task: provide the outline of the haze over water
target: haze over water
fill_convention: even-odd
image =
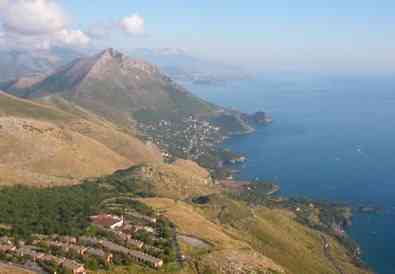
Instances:
[[[260,127],[252,135],[232,137],[224,146],[247,155],[248,161],[241,171],[240,178],[272,180],[281,186],[281,194],[289,196],[300,196],[321,199],[347,202],[354,206],[364,205],[382,207],[385,211],[379,215],[355,214],[352,227],[349,231],[354,239],[361,245],[364,260],[379,274],[395,274],[395,104],[395,78],[387,77],[322,77],[285,80],[261,77],[257,80],[234,82],[221,86],[200,86],[187,84],[188,88],[196,94],[218,104],[233,107],[246,112],[252,112],[263,109],[274,117],[273,125]]]

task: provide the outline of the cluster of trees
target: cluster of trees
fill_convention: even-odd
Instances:
[[[50,234],[57,233],[61,234],[76,235],[86,224],[87,220],[86,216],[90,215],[100,199],[103,195],[99,190],[96,184],[88,183],[80,186],[72,187],[63,187],[40,189],[21,186],[3,188],[0,192],[0,222],[4,224],[9,224],[13,227],[12,232],[16,235],[26,237],[33,233]]]
[[[111,177],[105,177],[90,182],[86,182],[80,185],[39,189],[25,186],[17,186],[0,188],[0,224],[5,225],[10,225],[11,229],[0,228],[0,234],[15,236],[24,239],[28,239],[32,234],[36,233],[49,235],[52,234],[71,235],[78,236],[88,225],[88,217],[98,212],[100,203],[105,199],[125,193],[129,194],[133,192],[133,182],[127,181],[117,180]],[[148,211],[144,205],[137,205],[137,202],[132,205]]]

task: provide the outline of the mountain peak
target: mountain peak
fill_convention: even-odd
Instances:
[[[149,75],[157,74],[158,75],[160,74],[159,69],[155,66],[148,63],[143,60],[139,60],[131,58],[125,54],[119,51],[112,48],[107,48],[109,49],[104,50],[92,58],[87,58],[90,59],[91,68],[89,74],[91,76],[98,76],[98,74],[100,78],[103,72],[107,72],[112,69],[117,69],[114,73],[127,74],[131,76],[135,77],[136,71],[143,72]]]
[[[118,51],[113,48],[108,48],[104,50],[98,55],[103,56],[111,57],[113,58],[123,56],[123,54],[122,53]]]

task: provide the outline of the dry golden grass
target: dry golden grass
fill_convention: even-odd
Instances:
[[[285,270],[279,266],[270,259],[256,252],[249,250],[230,250],[226,250],[216,251],[207,255],[203,257],[201,264],[208,270],[215,273],[233,274],[238,273],[256,273],[257,270],[268,270],[273,271],[276,273],[285,273]]]
[[[136,138],[121,131],[110,123],[96,118],[84,111],[85,117],[92,120],[80,119],[75,113],[71,114],[46,105],[20,99],[0,92],[0,184],[25,184],[41,186],[76,184],[81,178],[96,176],[107,175],[119,169],[123,169],[135,164],[153,161],[161,161],[160,153],[155,146],[146,145]]]
[[[203,178],[206,178],[210,176],[210,174],[206,169],[202,167],[197,163],[193,161],[190,160],[178,159],[172,164],[182,169],[185,169],[197,176],[199,176]]]
[[[167,216],[170,220],[176,224],[178,232],[188,235],[191,235],[204,240],[214,245],[215,249],[238,248],[246,248],[249,246],[240,241],[234,239],[225,233],[223,227],[208,220],[200,214],[191,206],[183,202],[164,198],[148,198],[146,199],[139,199],[144,203],[156,209],[163,210],[165,216]]]
[[[164,197],[174,199],[185,199],[192,196],[205,195],[218,192],[219,191],[214,185],[211,178],[197,176],[194,172],[191,172],[185,168],[180,168],[178,166],[160,163],[153,163],[141,166],[138,170],[134,171],[138,177],[143,180],[145,184],[149,184],[151,192],[160,197]]]
[[[240,239],[248,242],[254,249],[271,258],[284,267],[291,273],[315,274],[319,273],[338,274],[331,261],[324,255],[323,244],[319,232],[313,230],[295,221],[293,214],[286,210],[276,210],[264,208],[256,209],[254,216],[240,221],[232,234]],[[370,273],[352,265],[350,257],[346,255],[344,248],[339,245],[336,241],[332,240],[332,245],[337,247],[336,253],[342,255],[335,255],[337,263],[341,265],[345,273]]]
[[[102,144],[96,141],[77,133],[61,128],[54,124],[46,122],[16,118],[0,117],[0,166],[3,171],[0,175],[0,181],[15,183],[25,183],[22,179],[27,179],[31,184],[38,183],[45,177],[56,177],[60,180],[63,176],[67,180],[100,175],[109,174],[117,169],[129,166],[133,163],[125,158],[115,153]],[[32,176],[30,179],[29,176],[35,174],[43,176]]]
[[[248,243],[239,240],[231,236],[222,225],[211,222],[192,206],[184,202],[163,198],[147,198],[139,200],[154,208],[162,211],[164,215],[176,224],[178,232],[184,234],[193,236],[197,238],[205,240],[213,245],[212,252],[195,253],[185,245],[182,250],[188,250],[190,255],[195,255],[201,270],[204,269],[213,273],[250,273],[249,270],[264,269],[271,269],[280,273],[284,272],[283,268],[278,265],[268,258],[252,250]],[[239,272],[234,269],[240,269]]]
[[[169,270],[165,268],[163,268],[159,270],[155,270],[147,267],[143,267],[138,265],[129,265],[131,266],[123,267],[116,267],[108,271],[101,271],[97,272],[91,271],[87,273],[90,274],[163,274],[167,273],[188,274],[200,274],[196,272],[195,272],[193,268],[188,265],[185,265],[182,269],[177,271]]]

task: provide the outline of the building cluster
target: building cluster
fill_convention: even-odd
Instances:
[[[31,260],[32,261],[41,264],[51,264],[63,269],[66,273],[79,274],[86,274],[87,272],[83,264],[81,264],[74,260],[63,257],[56,256],[42,252],[38,246],[32,245],[25,245],[18,242],[18,248],[9,238],[3,237],[1,241],[0,248],[0,253],[4,255],[9,255],[17,257],[21,259]]]
[[[129,212],[128,215],[143,221],[143,224],[136,224],[135,222],[131,222],[129,218],[127,221],[124,217],[120,217],[108,214],[102,214],[91,217],[92,224],[96,225],[100,230],[108,235],[111,235],[112,241],[94,238],[85,237],[81,237],[80,241],[86,245],[103,249],[116,254],[120,254],[138,262],[156,268],[160,268],[163,264],[163,260],[145,253],[144,251],[151,250],[151,246],[145,248],[145,243],[134,238],[134,234],[142,230],[149,233],[155,233],[155,228],[146,224],[156,225],[157,219],[155,218],[140,214],[136,212]]]
[[[78,274],[82,274],[86,273],[85,266],[78,261],[84,261],[84,258],[94,258],[104,265],[112,265],[114,258],[119,258],[156,268],[162,267],[164,262],[161,258],[153,256],[152,254],[163,254],[163,250],[157,247],[146,244],[134,237],[137,232],[152,233],[152,237],[157,238],[155,226],[157,219],[152,217],[133,212],[132,216],[141,220],[141,222],[132,222],[128,219],[109,214],[101,214],[90,217],[91,223],[97,229],[98,233],[101,237],[90,237],[86,236],[76,237],[52,235],[33,235],[33,240],[27,245],[24,243],[16,243],[13,239],[5,237],[0,238],[0,255],[16,257],[24,261],[31,261],[36,263],[41,266],[44,264],[50,264],[62,269],[67,273]],[[64,257],[60,256],[61,253]]]
[[[225,139],[220,132],[220,128],[207,121],[194,118],[191,116],[176,122],[174,122],[163,120],[154,123],[138,123],[139,130],[152,142],[156,144],[161,148],[164,158],[172,159],[175,156],[197,160],[209,151],[211,151]]]

